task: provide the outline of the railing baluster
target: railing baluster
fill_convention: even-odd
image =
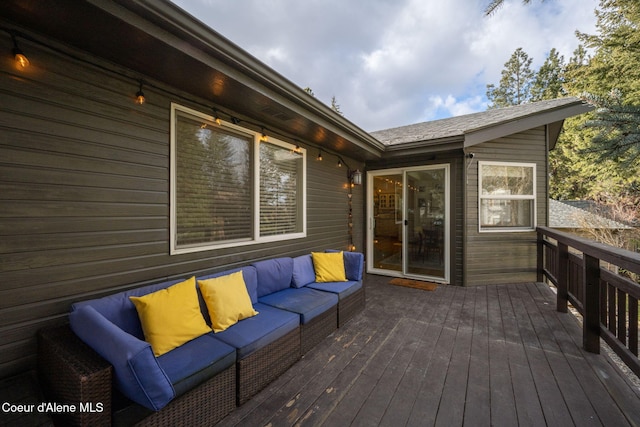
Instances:
[[[568,309],[568,278],[569,258],[568,245],[558,242],[557,279],[558,283],[557,290],[557,312],[567,313]]]
[[[541,283],[544,279],[544,271],[545,267],[544,258],[545,260],[544,253],[545,253],[544,246],[544,237],[542,233],[538,232],[537,235],[537,245],[536,249],[537,257],[537,281]]]
[[[600,270],[599,259],[583,253],[584,289],[584,307],[583,330],[583,345],[585,350],[594,353],[600,354]]]
[[[628,297],[629,303],[628,311],[629,315],[629,340],[628,348],[634,355],[638,356],[638,299],[631,296]]]
[[[626,347],[627,341],[627,300],[626,295],[623,291],[618,289],[617,294],[617,333],[616,335],[619,341],[621,341]]]
[[[615,336],[616,334],[616,289],[607,283],[606,287],[607,291],[607,297],[608,301],[607,308],[608,318],[607,323],[609,331]]]

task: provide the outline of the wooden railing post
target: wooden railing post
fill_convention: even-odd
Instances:
[[[599,354],[600,352],[600,259],[583,253],[584,289],[584,305],[583,328],[583,346],[586,351]]]
[[[543,282],[544,280],[544,236],[542,232],[538,230],[537,233],[537,282]]]
[[[568,282],[569,254],[568,247],[566,244],[558,242],[557,264],[558,268],[557,275],[557,312],[568,313]]]

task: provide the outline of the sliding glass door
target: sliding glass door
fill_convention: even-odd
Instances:
[[[368,249],[369,271],[374,273],[421,278],[445,283],[449,281],[449,165],[438,165],[412,168],[368,172]]]

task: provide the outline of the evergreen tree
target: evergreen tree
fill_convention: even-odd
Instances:
[[[503,5],[504,1],[505,0],[491,0],[491,2],[487,7],[485,10],[485,15],[489,16],[493,14],[497,9]],[[523,0],[523,3],[526,4],[530,3],[530,0]],[[543,1],[545,0],[540,0]]]
[[[578,32],[578,38],[588,46],[597,50],[587,67],[580,68],[581,75],[589,85],[584,88],[586,100],[597,107],[592,119],[586,122],[586,126],[597,129],[598,133],[594,139],[593,149],[601,154],[601,157],[614,157],[624,168],[635,168],[636,173],[640,167],[640,4],[635,0],[601,0],[601,10],[596,12],[599,35],[589,35]]]
[[[545,100],[559,98],[566,95],[563,89],[564,75],[564,57],[558,53],[556,49],[552,48],[544,63],[537,72],[533,81],[530,92],[531,97],[531,101]]]
[[[501,79],[498,87],[492,84],[487,85],[487,97],[490,102],[489,109],[523,104],[531,101],[531,88],[534,78],[534,73],[530,68],[532,60],[522,48],[517,48],[509,59],[504,65],[505,67],[501,74]]]
[[[593,180],[598,183],[584,183],[577,193],[569,193],[570,197],[597,199],[602,197],[602,193],[640,195],[640,3],[635,0],[601,0],[600,9],[596,11],[598,35],[578,34],[578,39],[594,52],[590,58],[586,56],[585,49],[581,47],[575,52],[565,72],[565,87],[571,95],[580,96],[597,107],[595,111],[565,124],[565,134],[560,137],[562,149],[552,155],[558,156],[555,162],[575,168],[575,181]],[[594,167],[599,174],[595,178],[592,173]]]

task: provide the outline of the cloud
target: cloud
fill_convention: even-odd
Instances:
[[[376,130],[484,110],[486,106],[486,84],[498,82],[505,63],[516,48],[521,47],[533,60],[533,68],[541,65],[552,47],[568,59],[577,45],[575,29],[594,34],[596,0],[535,0],[524,6],[521,0],[506,0],[504,6],[489,18],[482,13],[489,0],[320,0],[293,1],[275,0],[174,0],[175,3],[301,87],[311,87],[317,98],[329,105],[334,95],[345,116],[365,130]]]

